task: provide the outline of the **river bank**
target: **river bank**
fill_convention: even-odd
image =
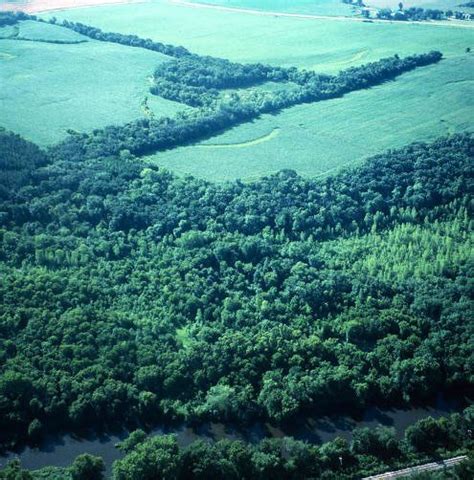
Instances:
[[[259,422],[250,427],[244,427],[234,424],[214,423],[210,422],[197,426],[189,424],[161,424],[151,431],[149,435],[176,434],[179,446],[184,447],[196,440],[217,441],[222,439],[239,440],[254,443],[266,438],[275,438],[289,436],[315,444],[325,443],[337,437],[351,439],[351,432],[356,428],[366,427],[373,428],[380,425],[394,427],[398,435],[402,437],[407,427],[428,416],[439,418],[462,410],[466,405],[464,399],[457,396],[439,394],[430,405],[408,409],[382,409],[374,407],[368,408],[360,417],[342,416],[327,416],[319,418],[297,417],[289,425],[276,426],[266,422]],[[123,431],[106,434],[92,434],[79,437],[73,435],[55,436],[48,437],[38,448],[27,447],[0,457],[0,468],[13,458],[20,458],[23,467],[33,470],[49,466],[68,467],[79,454],[86,453],[102,457],[110,474],[113,462],[122,457],[122,453],[116,448],[116,444],[128,436],[128,432]]]

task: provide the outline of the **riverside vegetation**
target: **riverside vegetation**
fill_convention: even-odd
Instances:
[[[49,432],[150,428],[160,420],[240,422],[243,426],[259,419],[277,424],[310,413],[317,416],[361,411],[369,406],[407,406],[431,400],[439,391],[473,394],[472,211],[474,138],[469,133],[443,137],[431,143],[415,143],[374,157],[362,165],[321,179],[306,179],[287,169],[248,184],[239,181],[217,184],[190,177],[179,177],[138,157],[145,153],[183,144],[290,105],[325,100],[397,78],[401,73],[441,61],[441,52],[387,58],[332,75],[259,64],[248,65],[194,54],[183,48],[65,21],[64,26],[90,38],[152,50],[175,58],[157,66],[150,91],[187,104],[193,109],[172,117],[150,118],[84,133],[72,132],[67,139],[45,150],[2,128],[0,134],[0,445],[3,450],[41,441]],[[195,478],[225,478],[348,478],[472,448],[473,407],[441,420],[426,419],[409,428],[401,441],[391,429],[356,430],[350,443],[340,439],[318,447],[290,439],[264,440],[253,446],[242,442],[195,443],[181,450],[172,435],[148,439],[140,429],[121,445],[126,457],[114,464],[114,479]],[[103,467],[101,459],[81,455],[70,469],[35,472],[36,478],[101,479]],[[239,94],[236,89],[268,83],[291,84],[291,89]],[[0,472],[5,479],[32,478],[15,462]],[[472,460],[453,473],[460,478],[472,471]],[[22,16],[2,15],[0,20],[14,26]]]
[[[371,403],[394,405],[427,399],[441,389],[464,389],[472,386],[472,325],[467,316],[472,307],[469,285],[472,243],[470,210],[473,140],[468,134],[446,138],[429,145],[417,144],[376,157],[363,166],[320,181],[303,179],[289,170],[248,185],[237,182],[218,185],[190,178],[181,179],[129,156],[77,160],[44,152],[12,133],[1,133],[2,159],[2,317],[1,438],[3,447],[39,439],[46,431],[151,424],[161,418],[235,420],[244,422],[263,417],[278,422],[308,410],[321,414],[360,409]]]

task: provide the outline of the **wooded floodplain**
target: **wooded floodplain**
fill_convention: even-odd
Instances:
[[[15,459],[0,469],[0,480],[102,480],[106,474],[114,480],[299,480],[304,479],[347,480],[458,455],[469,457],[450,472],[440,472],[429,478],[463,480],[474,476],[474,399],[473,246],[474,140],[469,100],[471,51],[460,34],[445,48],[407,49],[375,57],[376,50],[322,70],[295,62],[250,61],[204,53],[199,40],[168,43],[171,27],[163,28],[163,41],[128,32],[116,18],[95,17],[118,27],[114,32],[82,21],[80,10],[75,19],[0,12],[0,73],[8,86],[0,95],[10,114],[0,121],[0,461],[26,446],[43,448],[51,438],[122,433],[114,462],[83,452],[68,467],[66,462],[32,472]],[[307,442],[289,436],[204,440],[181,443],[176,434],[155,434],[159,425],[182,427],[220,424],[249,430],[258,424],[276,430],[299,419],[360,418],[376,408],[376,428],[356,427],[347,437]],[[212,150],[220,148],[224,159],[239,164],[238,151],[275,141],[285,127],[275,119],[289,121],[283,164],[269,154],[262,175],[245,182],[232,173],[230,181],[213,182],[205,164]],[[444,395],[456,398],[455,406],[439,418],[427,416],[395,430],[382,411],[427,407]],[[166,163],[172,151],[184,164],[186,150],[199,158],[200,178],[184,167],[180,176]],[[40,115],[24,98],[37,77],[42,79],[37,101],[49,107]],[[394,123],[388,126],[395,149],[376,139],[385,109]],[[34,142],[23,130],[28,110],[36,119],[29,127],[50,140]],[[57,107],[61,136],[51,132],[47,117]],[[430,141],[404,141],[417,136],[418,119],[430,133]],[[359,21],[355,28],[402,30],[383,21],[374,26]],[[84,85],[81,73],[87,66],[98,85]],[[353,143],[366,153],[365,160],[351,154]],[[43,50],[42,72],[25,67],[34,65]],[[319,136],[307,135],[306,124],[314,122]],[[345,140],[349,145],[344,162],[338,156]],[[70,70],[54,71],[59,57]],[[136,9],[161,8],[162,0]],[[311,164],[311,174],[300,170],[302,163]],[[320,108],[313,118],[305,108]],[[143,21],[136,33],[151,28]],[[392,91],[389,106],[383,89]],[[316,147],[337,142],[337,148]]]

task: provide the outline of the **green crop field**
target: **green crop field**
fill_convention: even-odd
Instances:
[[[31,40],[35,40],[67,42],[83,42],[88,41],[88,38],[73,31],[56,25],[47,25],[33,21],[24,21],[13,27],[18,30],[18,36],[22,38],[26,38]]]
[[[345,16],[352,15],[356,10],[348,4],[343,3],[342,0],[206,0],[206,4],[213,4],[221,6],[237,8],[254,9],[258,10],[317,15],[323,15],[336,16],[340,15]]]
[[[474,68],[474,57],[465,55],[445,60],[437,65],[419,69],[392,82],[367,90],[352,93],[342,98],[313,104],[294,107],[276,115],[267,115],[252,123],[240,126],[199,144],[156,154],[150,157],[156,163],[177,172],[219,181],[237,178],[249,180],[286,168],[292,168],[304,175],[313,176],[324,174],[340,166],[359,161],[373,154],[414,141],[432,139],[440,135],[472,129],[474,105],[472,72]]]
[[[165,0],[156,0],[151,3],[97,7],[54,12],[54,16],[100,27],[104,30],[137,35],[172,44],[182,45],[199,54],[218,56],[241,62],[262,62],[284,66],[295,66],[333,73],[341,69],[375,60],[398,53],[403,55],[438,49],[446,55],[459,54],[469,46],[474,47],[474,28],[443,27],[427,25],[396,23],[365,23],[348,20],[322,20],[266,16],[187,7],[173,4]],[[53,14],[44,14],[45,18],[50,18]]]
[[[0,44],[0,96],[1,114],[0,125],[18,133],[44,146],[63,139],[68,129],[86,132],[112,124],[121,124],[145,115],[142,103],[148,92],[149,84],[148,79],[157,65],[169,57],[154,52],[109,43],[92,41],[75,44],[59,44],[9,39],[1,39]],[[73,41],[86,39],[80,35],[57,26],[32,22],[22,22],[19,29],[20,35],[30,39]],[[156,97],[149,98],[148,105],[155,115],[170,115],[184,107],[179,104]],[[0,36],[6,36],[4,32],[0,29]]]
[[[250,179],[284,168],[293,168],[305,175],[319,175],[378,152],[419,139],[428,139],[444,133],[468,129],[472,127],[471,75],[473,64],[465,48],[474,46],[474,29],[398,23],[363,23],[350,20],[321,20],[255,15],[181,6],[164,0],[156,0],[150,3],[96,7],[53,12],[58,21],[66,19],[99,27],[106,31],[134,34],[171,44],[182,45],[197,53],[223,57],[242,62],[262,62],[285,66],[295,66],[330,73],[398,53],[404,55],[438,49],[448,58],[440,64],[401,77],[394,82],[331,101],[296,107],[236,128],[199,144],[155,154],[152,160],[177,172],[218,180],[237,178]],[[76,45],[66,45],[0,40],[1,81],[8,87],[0,93],[5,118],[1,124],[43,145],[62,139],[68,129],[86,132],[110,124],[120,124],[147,114],[142,104],[149,87],[148,79],[156,65],[167,57],[146,50],[93,41]],[[147,105],[155,115],[171,115],[186,107],[149,94]],[[20,27],[22,35],[28,34],[39,39],[65,31],[59,27],[24,22]],[[310,8],[309,2],[281,2],[281,10]],[[234,2],[249,8],[251,1]]]

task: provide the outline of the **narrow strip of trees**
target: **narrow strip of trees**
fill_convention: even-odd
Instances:
[[[338,97],[353,91],[371,87],[395,78],[399,75],[419,67],[429,65],[440,61],[442,56],[441,52],[433,51],[429,53],[402,58],[395,56],[361,66],[348,69],[335,76],[305,75],[306,79],[297,89],[268,92],[255,91],[243,101],[238,95],[234,95],[228,100],[212,104],[212,100],[203,86],[185,86],[196,90],[196,99],[202,94],[213,108],[205,108],[179,114],[175,118],[142,119],[119,126],[111,126],[101,130],[95,130],[92,134],[72,135],[51,150],[61,156],[70,155],[74,158],[92,158],[117,154],[121,151],[126,150],[136,155],[143,155],[154,151],[172,148],[211,136],[230,127],[249,121],[264,113],[269,113],[300,104],[321,101]]]

